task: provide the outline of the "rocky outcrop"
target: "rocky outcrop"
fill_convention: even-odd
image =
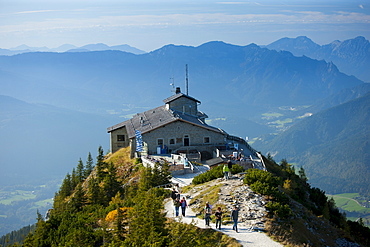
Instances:
[[[205,203],[203,197],[198,197],[199,194],[206,194],[210,187],[217,186],[219,189],[218,198],[214,198],[213,206],[214,212],[219,205],[224,209],[224,221],[226,224],[229,220],[229,216],[231,211],[235,205],[239,207],[239,224],[251,230],[260,231],[264,231],[266,218],[268,212],[265,206],[267,202],[265,198],[251,190],[248,185],[243,184],[243,174],[233,175],[232,179],[226,180],[220,178],[199,186],[194,187],[191,191],[188,192],[189,198],[193,200],[190,201],[190,206],[196,213],[198,211],[200,215]]]

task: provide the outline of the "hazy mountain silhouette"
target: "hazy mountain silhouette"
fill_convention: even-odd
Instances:
[[[43,181],[61,176],[77,164],[80,157],[85,160],[89,151],[94,155],[99,145],[107,146],[109,142],[109,137],[104,130],[108,126],[115,122],[108,116],[102,116],[85,113],[54,107],[49,105],[31,104],[6,96],[0,95],[0,147],[1,167],[0,180],[1,186],[16,184],[33,181]]]
[[[109,46],[102,43],[96,44],[90,44],[79,47],[69,44],[64,44],[60,46],[55,48],[41,47],[31,47],[24,44],[10,49],[0,49],[0,55],[13,55],[31,52],[79,52],[94,51],[113,50],[122,51],[131,53],[136,54],[142,54],[146,52],[126,44],[121,45]]]
[[[131,115],[163,104],[162,100],[172,95],[170,83],[173,82],[185,92],[185,64],[189,64],[189,94],[203,102],[199,109],[210,116],[210,124],[224,128],[228,133],[243,137],[254,137],[275,131],[260,121],[262,113],[284,106],[308,106],[313,105],[344,90],[350,90],[365,84],[357,78],[340,73],[334,64],[303,57],[295,57],[289,52],[279,52],[260,47],[253,44],[246,46],[237,46],[220,42],[210,42],[197,47],[168,45],[149,53],[139,55],[118,51],[100,51],[76,53],[70,52],[62,53],[40,52],[28,53],[11,56],[0,56],[0,84],[3,94],[31,103],[46,104],[61,108],[54,115],[46,112],[34,117],[28,114],[33,127],[27,129],[34,133],[43,133],[44,145],[53,137],[48,133],[41,131],[58,127],[58,132],[70,131],[70,136],[63,136],[53,145],[48,144],[42,152],[57,151],[54,146],[63,142],[87,140],[81,136],[92,132],[100,135],[99,139],[88,142],[92,145],[77,152],[82,145],[68,145],[58,149],[70,153],[71,149],[80,155],[85,152],[95,151],[98,145],[105,142],[104,149],[108,149],[109,137],[106,133],[106,127],[120,122]],[[16,132],[22,128],[16,125],[26,122],[22,117],[7,125],[7,134]],[[98,118],[96,114],[108,117],[116,117],[111,123],[104,124],[104,117]],[[63,128],[62,122],[75,125],[71,130]],[[30,152],[28,146],[39,147],[41,143],[27,145],[22,152]],[[18,150],[14,148],[7,151],[11,157]],[[39,165],[45,167],[51,160],[41,159],[44,163]],[[3,142],[15,139],[8,134]],[[33,141],[39,135],[35,134],[27,140]],[[28,162],[34,164],[38,164],[38,159]],[[320,110],[333,105],[322,105]],[[100,120],[88,120],[96,118]]]
[[[322,60],[323,59],[328,62],[332,62],[343,72],[350,75],[354,75],[364,81],[370,82],[370,42],[361,36],[351,39],[343,41],[334,41],[329,44],[321,46],[315,43],[310,39],[304,36],[301,36],[296,38],[283,38],[268,45],[266,47],[270,49],[290,51],[297,56],[307,56],[311,58]]]
[[[370,172],[370,127],[369,123],[370,117],[370,92],[361,97],[340,105],[336,106],[313,115],[296,124],[286,131],[275,137],[264,139],[255,143],[254,146],[265,153],[273,154],[277,160],[286,159],[291,162],[304,167],[309,178],[310,183],[330,193],[357,192],[368,194],[370,193],[370,186],[369,182]]]

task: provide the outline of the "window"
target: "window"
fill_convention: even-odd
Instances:
[[[160,139],[157,139],[157,144],[158,146],[162,146],[164,144],[164,140],[162,138],[158,138]]]
[[[204,143],[210,143],[210,137],[204,137]]]
[[[183,141],[183,145],[186,146],[190,146],[190,140],[189,135],[184,135]]]
[[[117,135],[117,141],[125,141],[125,135]]]
[[[175,144],[175,140],[176,139],[172,138],[170,139],[169,140],[169,144],[171,145]]]

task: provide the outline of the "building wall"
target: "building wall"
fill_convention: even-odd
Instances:
[[[197,109],[197,102],[183,96],[167,104],[169,104],[168,108],[183,112],[193,115],[197,115],[198,110]]]
[[[121,148],[126,147],[130,145],[130,142],[127,131],[125,126],[123,127],[110,132],[110,139],[111,143],[110,144],[111,152],[113,153],[117,151]],[[118,139],[119,136],[124,136],[124,141]]]
[[[155,154],[157,151],[158,143],[158,139],[163,139],[163,145],[167,146],[168,150],[172,151],[184,146],[184,137],[187,135],[189,138],[189,146],[196,146],[200,145],[205,147],[203,148],[209,147],[215,144],[220,144],[224,143],[224,135],[220,133],[202,128],[198,126],[188,123],[180,121],[176,121],[162,127],[146,133],[142,134],[143,140],[147,145],[149,154]],[[209,143],[204,143],[205,137],[209,139]]]

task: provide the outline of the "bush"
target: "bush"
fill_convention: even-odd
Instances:
[[[287,204],[282,204],[278,202],[273,202],[271,201],[266,204],[266,208],[270,211],[270,214],[272,214],[276,215],[281,218],[286,218],[291,216],[292,215],[292,211],[291,210]]]
[[[193,179],[192,182],[195,185],[207,182],[217,178],[223,177],[223,173],[222,170],[223,166],[218,166],[204,173],[200,174]]]
[[[278,177],[269,172],[257,169],[248,169],[244,179],[244,183],[250,185],[258,181],[262,183],[268,184],[272,187],[276,187],[280,185],[281,185],[281,179]]]
[[[223,164],[222,164],[204,173],[200,174],[193,179],[192,184],[196,185],[210,181],[214,179],[221,178],[224,176],[223,171]],[[231,172],[232,174],[236,174],[244,171],[244,168],[241,166],[237,164],[234,164],[232,167]]]

